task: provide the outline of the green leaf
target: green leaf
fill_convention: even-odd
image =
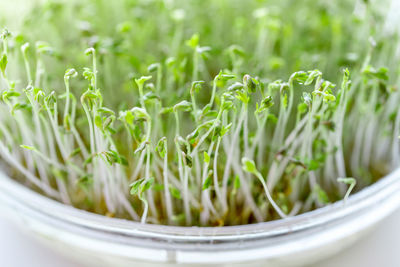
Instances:
[[[186,45],[187,45],[193,49],[195,49],[199,44],[199,38],[200,40],[199,34],[193,34],[191,38],[190,39],[186,41]]]
[[[159,183],[155,183],[152,188],[155,192],[160,192],[164,190],[164,185]]]
[[[7,28],[3,28],[3,30],[0,35],[0,40],[7,40],[7,37],[8,39],[11,35],[11,33]]]
[[[45,95],[44,91],[40,88],[35,87],[33,90],[34,98],[37,101],[42,98],[46,96]]]
[[[90,55],[95,54],[95,49],[92,47],[88,48],[85,50],[85,55],[89,56]]]
[[[226,89],[229,91],[235,91],[243,89],[244,85],[241,83],[237,82],[233,84]]]
[[[64,78],[67,79],[72,78],[77,76],[78,74],[75,69],[71,68],[72,69],[67,69],[65,73]]]
[[[234,79],[236,76],[232,74],[224,72],[222,70],[217,74],[219,75],[215,76],[214,81],[216,82],[218,87],[225,87],[225,86],[229,80]]]
[[[94,79],[94,74],[92,70],[86,67],[85,67],[83,72],[82,74],[86,80],[91,81]]]
[[[338,178],[337,181],[348,185],[356,184],[356,182],[355,178],[349,177],[347,178]]]
[[[284,94],[282,102],[284,108],[286,109],[288,105],[288,95],[286,94]]]
[[[175,104],[173,108],[174,112],[176,112],[178,110],[186,111],[190,111],[192,107],[192,104],[189,102],[185,100],[182,101],[177,104]]]
[[[89,90],[87,91],[83,94],[84,97],[92,100],[96,100],[99,96],[99,95],[92,91]]]
[[[70,115],[68,114],[67,113],[64,117],[63,124],[65,129],[68,131],[70,130]]]
[[[367,65],[362,71],[362,73],[370,77],[379,79],[387,81],[389,78],[388,74],[388,69],[383,67],[379,68],[378,70],[371,66],[372,65]]]
[[[141,193],[142,193],[148,190],[153,186],[154,182],[154,177],[149,178],[148,180],[146,180],[141,184],[140,189]]]
[[[104,107],[101,107],[96,110],[100,113],[114,115],[115,113],[114,111],[108,108]]]
[[[273,106],[274,104],[272,96],[267,96],[261,101],[260,108],[263,109],[267,109]]]
[[[140,186],[143,181],[143,177],[142,179],[137,180],[131,184],[130,185],[131,189],[130,190],[130,194],[133,195],[138,195]]]
[[[191,85],[190,93],[193,94],[195,92],[199,92],[202,86],[203,83],[204,85],[204,81],[196,81],[192,82],[192,87]]]
[[[20,147],[25,149],[34,151],[35,149],[35,147],[26,145],[20,145]]]
[[[131,111],[127,111],[124,115],[125,115],[125,119],[126,123],[132,125],[134,121],[135,118],[132,112]]]
[[[338,178],[337,181],[342,183],[347,184],[349,185],[348,189],[344,197],[344,201],[346,201],[354,187],[355,187],[356,183],[356,179],[351,177],[346,177],[348,178]]]
[[[81,152],[81,150],[78,146],[78,148],[74,149],[68,157],[71,158],[77,155]]]
[[[128,162],[126,158],[124,156],[120,155],[119,154],[120,160],[120,162],[119,162],[121,165],[128,166]]]
[[[285,62],[286,63],[284,59],[280,57],[271,57],[271,59],[269,61],[269,65],[271,69],[276,70],[280,69],[285,66]]]
[[[199,130],[197,127],[193,132],[189,134],[186,138],[191,145],[195,144],[197,140],[197,138],[199,135]]]
[[[275,115],[270,113],[271,114],[268,114],[267,118],[269,119],[267,120],[274,124],[276,124],[278,120],[278,119]]]
[[[173,107],[166,107],[162,108],[159,114],[162,115],[166,114],[171,113],[174,111]]]
[[[14,104],[11,110],[11,113],[13,113],[17,110],[21,110],[25,109],[29,110],[31,107],[31,106],[25,103],[18,103]]]
[[[320,168],[320,163],[316,160],[311,160],[307,163],[308,169],[309,170],[311,171],[316,170]]]
[[[234,45],[229,46],[227,50],[228,51],[231,53],[232,53],[241,57],[244,57],[245,56],[245,52],[243,48],[241,46],[237,45],[234,44]]]
[[[209,164],[210,160],[210,157],[206,151],[204,151],[203,155],[204,153],[204,162],[207,164]]]
[[[256,170],[255,162],[252,160],[248,158],[244,157],[242,159],[242,167],[244,171],[245,169],[245,171],[253,174],[257,173],[257,168]]]
[[[123,165],[127,165],[127,161],[126,159],[121,157],[117,152],[113,150],[110,150],[102,153],[105,155],[107,162],[111,165],[115,163]]]
[[[191,156],[183,152],[184,154],[184,161],[186,165],[190,168],[192,168],[193,164],[193,160]]]
[[[236,189],[240,188],[241,184],[240,179],[238,175],[236,175],[234,181],[234,188]]]
[[[171,67],[176,63],[176,59],[173,57],[169,57],[165,60],[165,64],[169,67]]]
[[[164,137],[159,140],[155,149],[159,154],[161,158],[164,158],[166,154],[167,146],[167,139],[168,138]]]
[[[160,67],[160,63],[154,63],[150,65],[149,65],[147,69],[149,73],[150,72],[153,72],[159,69]]]
[[[243,83],[245,87],[249,93],[253,93],[255,92],[257,87],[258,81],[251,77],[250,75],[246,74],[243,78]]]
[[[224,101],[222,106],[221,109],[224,110],[231,110],[234,106],[233,102],[228,100],[226,101]]]
[[[305,103],[299,103],[297,107],[298,114],[301,115],[307,112],[308,108],[307,104]]]
[[[278,80],[274,81],[268,84],[268,91],[270,91],[272,93],[277,92],[275,91],[280,91],[283,85],[283,82],[281,80]]]
[[[39,54],[54,55],[55,51],[54,50],[47,42],[39,41],[37,42],[36,43],[36,49]]]
[[[181,195],[180,191],[176,188],[170,185],[169,188],[170,192],[173,197],[177,199],[181,199]]]
[[[305,80],[304,85],[310,85],[316,78],[321,76],[323,74],[318,70],[312,70],[314,71],[309,71],[308,73],[308,77],[306,81]]]
[[[6,54],[3,54],[0,60],[0,69],[3,74],[4,76],[5,74],[5,72],[8,61],[7,56]]]
[[[207,177],[204,182],[202,188],[202,190],[204,190],[208,189],[211,185],[213,180],[212,181],[212,176],[213,172],[211,169],[208,173]]]
[[[102,129],[104,130],[106,129],[110,129],[111,124],[114,122],[115,118],[116,117],[112,115],[108,117],[104,120],[104,121],[102,125]]]
[[[149,92],[145,94],[144,93],[143,100],[144,101],[147,103],[148,103],[153,100],[158,100],[158,101],[162,100],[160,98],[155,92],[151,91]]]
[[[181,151],[186,152],[187,152],[188,147],[189,145],[187,141],[180,136],[176,136],[175,138],[175,142],[178,146]]]
[[[151,76],[143,76],[138,79],[135,79],[136,84],[140,87],[147,81],[151,79],[153,77]]]
[[[135,119],[144,119],[148,121],[152,118],[150,116],[144,108],[136,107],[135,107],[130,110],[132,113]]]
[[[105,157],[106,155],[106,159],[111,166],[114,163],[118,162],[119,160],[118,154],[114,151],[107,151],[105,152],[104,153]]]
[[[250,99],[247,94],[247,93],[241,90],[242,91],[237,91],[236,98],[243,102],[245,104],[247,104],[248,103]]]
[[[130,31],[131,31],[131,30],[133,26],[131,22],[129,21],[125,21],[125,22],[118,24],[116,28],[118,32],[122,33],[126,33]]]
[[[309,76],[306,72],[302,71],[298,71],[298,72],[293,73],[290,77],[289,81],[296,81],[300,83],[301,84],[305,84],[308,80]]]
[[[220,135],[221,137],[225,135],[227,133],[228,133],[231,128],[232,124],[232,123],[227,124],[229,125],[223,126],[221,128]]]
[[[15,98],[20,96],[20,93],[15,91],[4,91],[2,94],[2,98],[5,102],[5,100],[10,100],[11,98]]]
[[[91,163],[92,163],[94,157],[98,155],[96,154],[92,155],[91,155],[85,160],[83,165],[85,166]]]
[[[350,87],[351,82],[350,79],[350,73],[347,67],[345,70],[344,68],[343,75],[342,88],[348,90]]]
[[[101,119],[100,115],[96,115],[94,119],[95,124],[99,129],[103,129],[102,126],[102,117]]]
[[[204,117],[208,116],[214,112],[211,109],[211,108],[210,104],[208,104],[204,106],[201,112],[201,116]]]
[[[148,142],[146,141],[142,141],[144,142],[141,142],[137,149],[134,151],[134,154],[140,153],[141,152],[145,149],[148,144]]]
[[[336,97],[332,94],[325,94],[323,98],[325,102],[334,102],[336,99]]]

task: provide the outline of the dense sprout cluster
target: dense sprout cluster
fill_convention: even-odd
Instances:
[[[399,165],[399,136],[400,116],[398,82],[399,43],[397,34],[376,3],[369,1],[345,1],[339,4],[332,1],[206,1],[128,0],[118,1],[92,0],[88,1],[49,1],[36,5],[16,29],[3,29],[0,64],[1,78],[0,156],[9,174],[34,189],[66,204],[101,214],[157,224],[215,226],[245,224],[293,216],[347,198],[353,189],[360,191]]]

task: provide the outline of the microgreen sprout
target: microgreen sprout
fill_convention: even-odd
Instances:
[[[356,180],[355,179],[350,177],[351,178],[338,178],[337,181],[341,183],[343,183],[349,185],[349,186],[344,197],[344,201],[346,201],[347,200],[349,196],[356,184]]]
[[[262,175],[256,168],[254,161],[247,158],[242,158],[242,169],[256,176],[262,184],[266,195],[269,201],[277,213],[283,218],[287,217],[284,213],[275,202],[273,199],[269,190]]]
[[[134,6],[127,0],[118,4],[114,1],[94,1],[89,7],[77,8],[76,0],[61,2],[60,16],[38,15],[48,13],[48,5],[39,4],[19,27],[17,34],[4,29],[0,35],[0,159],[8,173],[35,190],[66,204],[108,216],[130,219],[144,223],[193,226],[216,226],[245,224],[284,218],[325,206],[342,199],[347,202],[356,187],[358,192],[400,165],[400,109],[398,33],[381,31],[386,23],[383,8],[375,8],[375,1],[357,1],[369,10],[361,17],[352,12],[351,2],[327,4],[323,1],[294,1],[289,8],[280,1],[274,0],[266,6],[259,1],[145,1],[136,1]],[[81,21],[76,28],[65,22]]]

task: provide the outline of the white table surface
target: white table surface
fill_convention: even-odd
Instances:
[[[342,253],[315,265],[313,267],[394,267],[400,266],[400,209],[386,219],[373,231],[367,236],[362,239],[355,245]],[[8,221],[0,218],[0,267],[82,267],[66,258],[57,254],[50,249],[43,246],[35,240],[26,235]]]

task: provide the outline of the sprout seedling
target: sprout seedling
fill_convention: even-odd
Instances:
[[[349,186],[344,197],[344,202],[346,202],[349,196],[356,184],[356,182],[355,178],[347,177],[349,178],[339,178],[336,180],[340,183],[343,183]]]
[[[357,192],[400,166],[399,52],[399,32],[382,32],[387,26],[384,4],[371,1],[357,1],[368,12],[355,19],[351,2],[326,4],[319,0],[305,5],[303,1],[292,1],[290,7],[280,0],[271,0],[266,5],[257,0],[243,1],[135,1],[123,0],[118,1],[92,1],[91,5],[79,8],[71,1],[60,2],[56,13],[49,12],[48,5],[38,3],[14,34],[6,29],[0,34],[0,160],[9,174],[35,190],[63,203],[101,214],[148,223],[189,226],[214,226],[256,223],[295,215],[328,205],[342,199],[346,202],[354,190],[357,180]]]

